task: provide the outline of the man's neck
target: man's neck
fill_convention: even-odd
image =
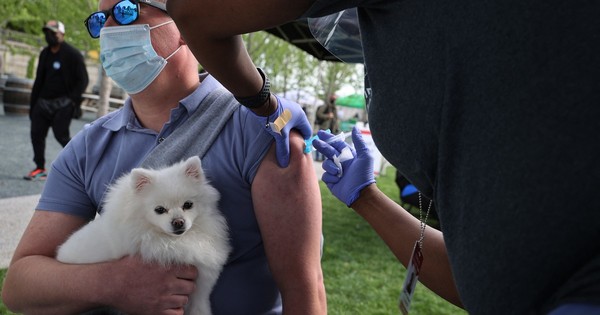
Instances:
[[[59,43],[55,45],[49,46],[50,50],[52,53],[56,53],[60,50],[61,46],[61,43]]]
[[[198,86],[198,82],[194,85],[185,85],[180,83],[178,84],[170,84],[176,86],[174,89],[162,87],[158,84],[148,87],[149,90],[131,96],[133,108],[138,120],[143,127],[151,129],[159,133],[164,124],[170,120],[171,110],[179,106],[179,101],[192,93]]]

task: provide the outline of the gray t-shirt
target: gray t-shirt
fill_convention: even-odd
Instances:
[[[435,199],[456,283],[466,309],[472,314],[533,314],[545,312],[559,304],[567,302],[600,303],[600,200],[596,198],[600,184],[600,21],[600,3],[593,1],[489,1],[473,0],[447,1],[409,0],[361,1],[319,0],[303,16],[319,16],[352,6],[358,6],[366,69],[372,91],[369,118],[374,141],[382,154],[425,194]]]

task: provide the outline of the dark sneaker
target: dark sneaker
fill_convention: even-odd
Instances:
[[[37,168],[32,171],[22,178],[26,179],[24,180],[29,180],[33,181],[38,180],[44,180],[47,178],[47,174],[45,169],[43,169]]]

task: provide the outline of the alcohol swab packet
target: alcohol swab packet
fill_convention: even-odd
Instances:
[[[338,156],[333,156],[333,161],[340,171],[337,176],[340,177],[343,175],[343,169],[341,163],[345,161],[350,160],[354,158],[350,149],[347,145],[342,150]],[[350,132],[342,132],[324,141],[327,143],[330,144],[337,141],[343,141],[353,133]]]
[[[339,174],[336,176],[341,177],[343,174],[343,169],[341,163],[345,161],[350,160],[354,158],[350,149],[347,145],[340,153],[340,155],[336,156],[333,157],[333,161],[336,166],[337,166],[339,170]]]

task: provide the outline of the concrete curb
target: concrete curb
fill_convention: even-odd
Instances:
[[[36,205],[39,199],[40,195],[32,195],[26,196],[0,199],[0,227],[2,227],[0,235],[0,270],[8,267],[14,251],[25,229],[33,214]]]

